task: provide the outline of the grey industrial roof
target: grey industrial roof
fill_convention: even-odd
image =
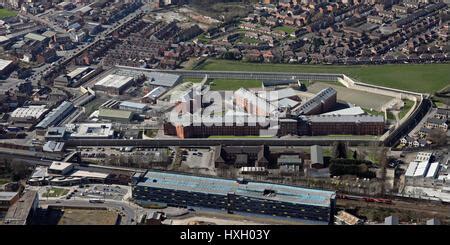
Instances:
[[[329,87],[322,90],[313,97],[301,105],[297,108],[293,109],[299,114],[306,114],[318,106],[325,100],[337,94],[336,90],[330,87]]]
[[[145,104],[132,102],[128,101],[123,101],[125,102],[121,102],[119,106],[122,106],[132,108],[140,109],[142,110],[147,108],[147,105]]]
[[[301,159],[299,155],[282,155],[277,159],[278,164],[287,164],[291,165],[292,164],[297,165],[302,163],[302,157]]]
[[[276,184],[257,182],[249,182],[245,184],[241,184],[234,180],[206,177],[201,177],[181,174],[167,173],[162,172],[148,171],[145,175],[145,180],[136,185],[145,187],[145,186],[157,188],[190,191],[197,192],[220,195],[226,195],[229,193],[234,193],[238,195],[275,201],[294,203],[300,204],[326,207],[330,206],[331,200],[335,198],[335,192],[302,188],[300,187]],[[263,195],[264,190],[274,190],[276,195],[270,196]]]
[[[13,198],[19,193],[15,192],[0,192],[0,201],[9,201]]]
[[[323,151],[321,147],[322,146],[314,145],[312,146],[311,147],[311,163],[315,164],[316,163],[324,164],[323,155]]]
[[[345,122],[352,123],[371,122],[376,123],[380,122],[384,122],[384,118],[383,116],[363,115],[359,115],[355,116],[351,115],[318,115],[316,116],[310,116],[309,119],[312,122],[320,122],[324,123],[329,122]]]
[[[66,143],[62,142],[49,141],[44,144],[43,149],[44,152],[61,152],[64,148],[65,144]]]
[[[148,78],[150,82],[151,85],[158,86],[171,87],[175,86],[178,82],[180,78],[180,76],[172,74],[156,72],[152,72],[148,74]]]
[[[44,41],[47,37],[34,33],[27,33],[29,34],[25,35],[25,38],[34,40],[39,41]]]
[[[13,63],[12,61],[8,60],[0,59],[0,70],[3,70],[8,66]]]
[[[50,126],[55,123],[59,116],[65,112],[74,108],[72,103],[67,101],[64,101],[63,103],[49,113],[36,127],[39,128],[46,128]]]

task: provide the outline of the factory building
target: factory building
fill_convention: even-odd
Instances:
[[[119,103],[119,109],[121,110],[125,110],[140,113],[144,113],[147,109],[148,111],[148,106],[145,104],[132,102],[126,101]]]
[[[266,215],[276,217],[291,218],[318,224],[332,224],[335,210],[335,192],[302,188],[294,186],[257,182],[252,182],[241,179],[237,180],[193,176],[189,175],[150,171],[143,174],[133,176],[132,197],[138,202],[146,203],[165,204],[169,206],[189,208],[199,208],[216,209],[231,213]]]
[[[66,129],[70,134],[70,139],[110,139],[114,137],[114,131],[111,123],[84,123],[80,124],[68,124],[66,125]]]
[[[105,92],[117,95],[120,94],[125,90],[134,82],[134,78],[125,76],[117,75],[110,74],[105,77],[99,81],[93,86],[96,90]]]
[[[41,106],[31,106],[18,108],[11,113],[11,121],[15,123],[20,123],[35,124],[41,120],[49,110],[45,108],[45,104]]]
[[[144,96],[143,97],[141,100],[142,102],[147,103],[156,103],[157,101],[167,90],[166,88],[160,86],[158,87],[157,87],[152,90]]]
[[[57,77],[54,81],[54,86],[57,87],[76,87],[86,82],[91,79],[98,74],[103,70],[95,67],[80,67],[73,70],[67,74]]]
[[[73,103],[66,101],[64,101],[63,103],[56,108],[51,111],[43,120],[36,125],[36,128],[43,129],[45,129],[51,126],[54,126],[59,123],[71,113],[75,110]]]
[[[151,87],[154,88],[160,87],[171,88],[179,84],[182,80],[181,76],[176,75],[172,74],[157,72],[150,72],[147,76],[147,78]]]
[[[99,112],[98,117],[99,119],[108,121],[112,122],[129,123],[132,119],[134,115],[134,112],[130,111],[119,110],[109,109],[100,109]]]

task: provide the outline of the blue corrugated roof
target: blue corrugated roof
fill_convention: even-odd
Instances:
[[[139,186],[144,186],[167,189],[171,189],[222,195],[226,195],[229,193],[234,193],[239,195],[277,201],[317,206],[322,206],[326,207],[330,205],[330,200],[334,198],[336,192],[303,188],[295,186],[258,182],[249,182],[245,184],[238,183],[236,180],[187,175],[152,171],[148,171],[145,176],[145,180],[137,184]],[[263,194],[265,190],[270,190],[275,191],[275,195],[271,196],[266,196]]]

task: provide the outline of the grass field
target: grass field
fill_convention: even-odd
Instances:
[[[294,32],[296,30],[292,27],[286,26],[280,26],[273,29],[276,30],[280,30],[286,32],[288,34],[290,34]]]
[[[211,87],[211,90],[217,91],[222,90],[236,90],[243,87],[244,88],[252,88],[261,87],[261,81],[255,80],[248,80],[228,79],[215,79],[210,83]]]
[[[59,188],[52,188],[48,190],[49,191],[45,193],[44,192],[43,197],[58,197],[66,195],[69,191],[70,190]]]
[[[16,12],[14,12],[14,11],[3,8],[0,8],[0,19],[6,18],[9,17],[16,16]]]
[[[211,59],[196,68],[198,70],[239,71],[272,72],[295,72],[318,73],[343,73],[362,82],[383,86],[419,92],[429,93],[437,91],[445,87],[450,81],[450,63],[442,64],[405,64],[383,65],[375,65],[365,66],[361,65],[355,66],[321,65],[305,65],[283,64],[271,64],[249,63],[238,61],[231,61]]]
[[[404,106],[401,110],[399,114],[399,119],[402,119],[409,111],[413,106],[414,104],[414,102],[410,100],[403,100],[404,102]]]

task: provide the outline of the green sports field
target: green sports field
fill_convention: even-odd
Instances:
[[[217,91],[230,90],[236,90],[240,88],[254,88],[261,87],[261,81],[255,80],[249,80],[229,79],[213,79],[211,83],[210,82],[211,88],[211,90]]]
[[[383,65],[367,65],[349,66],[327,65],[305,65],[283,64],[271,64],[249,63],[238,61],[231,61],[210,59],[195,69],[197,70],[238,71],[273,72],[294,72],[317,73],[343,73],[361,82],[394,88],[425,93],[431,93],[440,90],[450,83],[450,63],[440,64],[405,64]]]
[[[0,19],[6,18],[9,17],[16,16],[16,12],[3,8],[0,8]]]

